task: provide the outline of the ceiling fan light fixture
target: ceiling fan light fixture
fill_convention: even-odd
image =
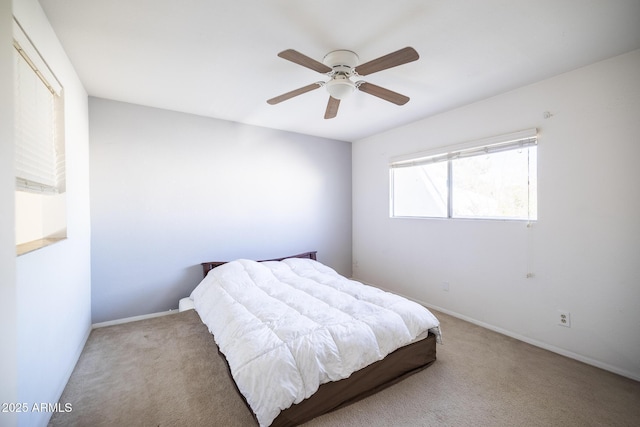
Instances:
[[[356,86],[350,79],[346,78],[333,78],[328,82],[326,84],[326,88],[330,95],[332,97],[339,100],[343,99],[349,96],[355,90]]]

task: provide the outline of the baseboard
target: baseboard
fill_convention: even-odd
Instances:
[[[80,357],[88,339],[93,328],[89,327],[85,332],[80,344],[77,348],[72,358],[74,361],[67,369],[64,376],[63,375],[64,380],[58,388],[56,395],[58,397],[54,400],[51,400],[51,402],[59,402],[62,395]],[[53,412],[48,415],[47,424],[49,422]]]
[[[527,343],[532,345],[581,362],[631,379],[636,381],[640,381],[640,376],[633,373],[599,361],[540,341],[488,324],[449,310],[419,301],[416,301],[431,309],[436,310],[476,325]]]
[[[372,286],[391,292],[395,293],[429,308],[484,328],[552,352],[560,355],[613,373],[636,381],[640,381],[640,377],[636,374],[579,354],[530,338],[472,318],[456,312],[404,295],[394,291],[370,284]],[[444,331],[444,339],[446,343],[446,331]],[[364,283],[361,280],[353,279]]]
[[[164,316],[173,314],[178,313],[178,309],[174,309],[163,312],[159,312],[125,318],[102,322],[92,324],[92,329],[95,329],[110,326],[127,323],[140,320]]]

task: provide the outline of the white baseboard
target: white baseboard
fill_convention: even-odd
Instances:
[[[178,313],[178,309],[173,309],[168,311],[148,314],[119,319],[92,324],[92,329],[110,326],[127,323],[140,320],[164,316],[172,314]]]
[[[527,343],[532,345],[581,362],[640,382],[640,376],[632,374],[633,373],[582,355],[533,339],[512,332],[477,320],[455,312],[420,301],[415,301],[433,310],[442,312],[449,315],[476,325]]]
[[[430,309],[444,313],[451,316],[515,339],[552,352],[581,362],[631,379],[636,381],[640,381],[640,377],[636,374],[582,355],[524,336],[518,334],[472,318],[450,310],[430,304],[420,300],[403,295],[391,290],[367,283],[371,286],[377,287],[386,291],[395,293],[420,304]],[[444,341],[446,344],[446,331],[444,331]],[[361,280],[353,279],[364,283]]]

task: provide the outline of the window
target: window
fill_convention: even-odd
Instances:
[[[537,144],[536,129],[461,145],[430,153],[422,153],[395,159],[390,163],[391,193],[391,217],[461,218],[525,220],[537,220]]]
[[[59,82],[17,21],[14,20],[14,81],[15,139],[16,205],[16,240],[18,255],[42,247],[66,237],[66,197],[63,90]]]

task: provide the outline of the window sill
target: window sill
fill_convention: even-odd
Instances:
[[[16,245],[17,257],[25,254],[45,247],[66,239],[66,237],[59,237],[57,238],[46,238],[40,239],[25,243]]]

